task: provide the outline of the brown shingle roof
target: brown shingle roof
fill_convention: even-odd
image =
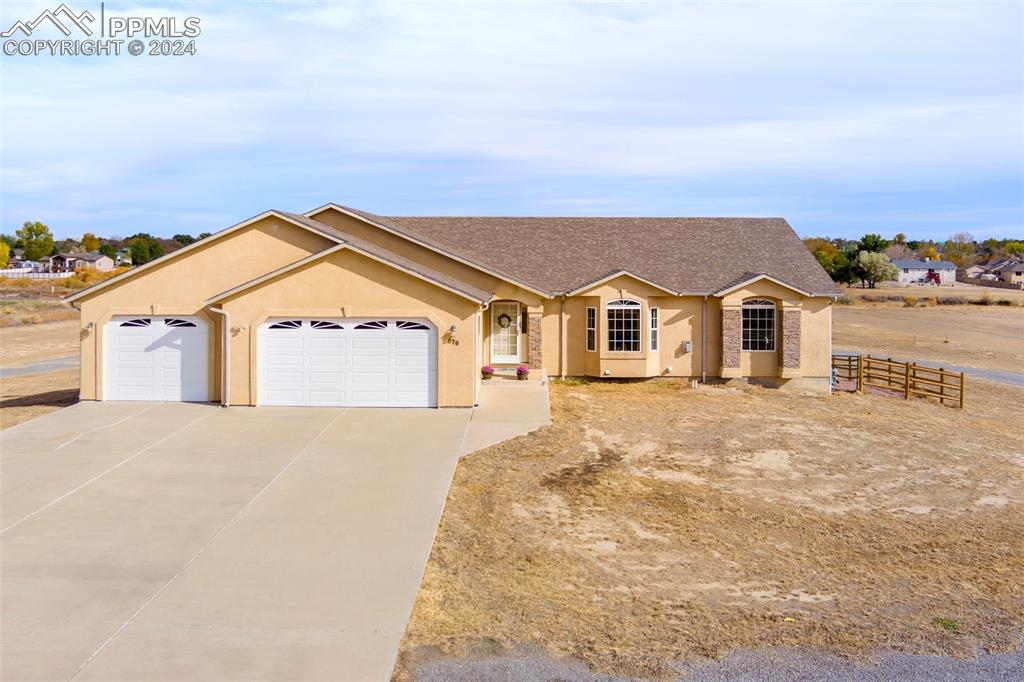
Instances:
[[[812,294],[833,296],[841,293],[789,225],[783,218],[522,217],[385,217],[346,207],[344,209],[446,251],[452,252],[497,271],[507,273],[538,288],[553,293],[567,292],[623,269],[675,292],[711,294],[752,273],[766,274]]]
[[[418,275],[480,302],[485,303],[491,299],[493,292],[487,292],[448,274],[439,271],[403,256],[376,244],[357,237],[334,227],[303,216],[282,211],[275,211],[280,214],[330,236],[339,242],[350,245],[356,249],[376,258]]]

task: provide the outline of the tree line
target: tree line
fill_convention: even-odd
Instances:
[[[912,259],[929,260],[946,260],[961,268],[1006,256],[1024,256],[1024,241],[1008,239],[990,239],[977,242],[970,233],[962,232],[953,235],[944,242],[908,240],[904,233],[897,233],[891,241],[878,234],[866,234],[858,240],[822,237],[806,237],[803,242],[834,281],[848,285],[858,281],[872,289],[879,282],[898,278],[898,270],[892,261]]]
[[[8,262],[14,249],[23,249],[23,260],[37,261],[43,258],[61,253],[84,252],[98,252],[115,260],[118,252],[124,250],[130,254],[132,264],[139,265],[160,257],[211,235],[208,231],[198,235],[178,234],[169,239],[163,238],[140,232],[128,237],[113,236],[109,237],[100,237],[90,232],[85,232],[80,240],[70,239],[56,240],[48,226],[40,221],[27,221],[12,234],[0,234],[0,268]]]

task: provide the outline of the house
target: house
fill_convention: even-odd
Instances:
[[[108,256],[95,252],[63,253],[42,259],[45,272],[72,272],[80,268],[102,271],[108,271],[114,269],[114,261]]]
[[[1011,256],[1001,258],[990,262],[984,266],[986,274],[992,275],[994,279],[1007,283],[1024,283],[1024,262],[1016,257]]]
[[[218,401],[230,405],[467,406],[477,404],[482,365],[511,369],[526,364],[535,375],[631,378],[752,379],[828,393],[831,373],[831,305],[840,292],[783,218],[557,218],[385,217],[330,203],[304,215],[271,210],[68,297],[81,316],[81,395],[82,399]]]
[[[977,278],[987,273],[985,266],[979,264],[975,264],[968,267],[958,269],[956,273],[960,276],[970,278]]]
[[[922,260],[909,259],[903,260],[894,260],[893,264],[899,269],[898,281],[903,284],[932,282],[940,284],[953,284],[956,280],[956,266],[952,262],[937,260],[931,260],[926,258]],[[936,275],[940,281],[933,282]]]
[[[123,248],[117,250],[114,260],[116,266],[120,267],[123,266],[132,266],[132,258],[130,249]]]

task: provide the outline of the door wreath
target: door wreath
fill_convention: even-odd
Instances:
[[[504,329],[509,327],[513,319],[506,313],[502,313],[498,318],[498,323],[500,327]]]

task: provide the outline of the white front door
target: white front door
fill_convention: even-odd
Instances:
[[[259,328],[259,405],[389,407],[435,407],[437,403],[437,331],[427,320],[417,319],[270,319]]]
[[[209,400],[209,346],[207,326],[201,319],[194,317],[161,317],[126,316],[114,318],[104,326],[104,400],[149,401],[188,401],[205,402]]]
[[[520,312],[519,302],[498,302],[491,305],[491,313],[492,328],[491,335],[491,363],[498,364],[514,364],[520,362],[520,354],[519,350],[520,340],[519,324]]]

